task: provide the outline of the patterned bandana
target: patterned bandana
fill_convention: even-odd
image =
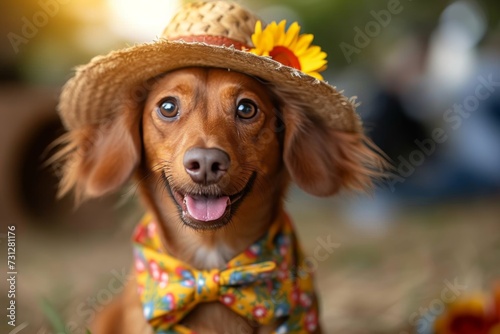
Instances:
[[[180,324],[183,318],[197,305],[204,302],[220,302],[238,314],[261,325],[281,323],[274,333],[310,333],[316,330],[318,322],[318,308],[311,275],[299,269],[299,264],[303,264],[303,255],[294,232],[293,227],[287,215],[283,213],[272,225],[266,235],[227,263],[224,269],[204,270],[197,270],[167,254],[161,243],[156,223],[150,216],[146,216],[135,230],[134,242],[135,267],[138,284],[138,289],[145,317],[158,334],[174,334],[195,333]]]

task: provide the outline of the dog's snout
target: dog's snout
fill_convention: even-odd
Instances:
[[[185,153],[183,163],[187,173],[188,173],[194,182],[201,184],[212,184],[218,182],[228,170],[230,165],[230,158],[227,153],[221,150],[213,148],[192,148]]]

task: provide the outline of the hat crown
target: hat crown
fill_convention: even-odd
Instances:
[[[354,109],[355,105],[333,87],[294,68],[287,66],[266,55],[258,55],[254,52],[259,46],[252,43],[252,35],[256,34],[254,39],[259,43],[257,17],[237,4],[223,1],[206,1],[199,3],[193,3],[182,7],[157,41],[133,46],[96,57],[89,63],[78,68],[75,76],[66,83],[62,92],[58,108],[66,129],[74,131],[113,121],[124,108],[128,110],[139,110],[149,91],[149,87],[159,75],[187,67],[206,67],[221,68],[239,72],[270,83],[280,98],[302,108],[306,111],[324,119],[337,130],[361,133],[362,129],[360,120]],[[126,107],[123,101],[131,102]]]
[[[247,46],[252,46],[251,37],[254,31],[256,23],[258,19],[255,15],[239,5],[235,3],[223,1],[208,1],[206,2],[191,3],[182,7],[162,33],[162,37],[169,40],[181,39],[186,37],[203,36],[211,36],[227,38]]]

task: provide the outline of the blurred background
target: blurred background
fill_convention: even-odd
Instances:
[[[329,199],[315,199],[294,188],[287,204],[309,254],[327,239],[340,245],[325,261],[315,260],[325,333],[432,333],[432,324],[450,301],[441,295],[454,284],[456,297],[488,292],[500,278],[500,4],[497,0],[369,0],[266,0],[240,1],[267,21],[299,21],[303,32],[315,34],[314,44],[320,45],[328,54],[329,65],[324,78],[362,103],[358,109],[365,123],[368,134],[393,161],[394,169],[389,179],[381,183],[371,196],[347,195]],[[110,283],[123,286],[131,261],[130,235],[142,212],[131,190],[90,202],[75,210],[71,198],[55,200],[57,179],[52,170],[43,165],[48,145],[64,131],[56,113],[57,98],[61,87],[72,75],[74,66],[87,63],[93,56],[130,45],[155,40],[183,0],[1,0],[0,9],[0,247],[5,255],[7,226],[15,224],[17,233],[18,307],[17,323],[23,333],[83,333],[97,312],[107,305],[115,293],[109,289]],[[1,317],[0,333],[13,331]],[[1,292],[0,303],[7,305],[7,295]],[[6,261],[1,259],[0,270],[7,273]],[[1,279],[2,291],[7,291],[6,280]]]

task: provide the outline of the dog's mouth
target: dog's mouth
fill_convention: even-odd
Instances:
[[[195,229],[204,230],[212,230],[220,228],[224,226],[230,222],[237,209],[246,196],[251,190],[256,177],[255,171],[250,177],[246,184],[240,192],[231,195],[227,194],[218,194],[214,195],[213,189],[207,188],[201,188],[194,192],[185,192],[171,187],[166,177],[164,178],[166,185],[178,208],[183,223]]]

